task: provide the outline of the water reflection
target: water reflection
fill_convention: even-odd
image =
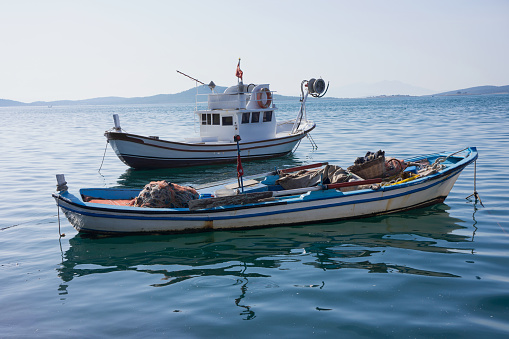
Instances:
[[[475,215],[478,209],[476,204],[473,205],[474,210],[472,214],[473,225],[472,225],[474,229],[471,240],[473,241],[475,236],[476,231],[478,230],[477,226],[476,226],[478,222],[477,221],[475,217]]]
[[[117,180],[118,185],[125,187],[131,187],[135,188],[142,187],[146,184],[151,181],[164,179],[173,182],[181,184],[193,184],[194,186],[208,183],[211,179],[215,181],[225,180],[236,177],[237,173],[235,164],[225,164],[221,165],[216,165],[198,166],[187,168],[159,169],[144,170],[128,168]],[[243,160],[244,175],[249,176],[274,170],[275,167],[282,168],[302,165],[304,161],[293,154],[289,154],[278,158],[252,161],[247,162]]]
[[[386,251],[416,251],[434,253],[444,253],[469,251],[463,243],[471,241],[471,237],[455,234],[457,230],[465,228],[462,220],[449,216],[447,205],[441,204],[432,207],[388,216],[343,222],[241,231],[221,231],[184,235],[157,235],[114,237],[94,237],[78,235],[69,240],[70,247],[63,255],[63,261],[57,272],[63,283],[59,287],[60,294],[66,294],[68,285],[74,280],[84,276],[122,271],[130,271],[157,276],[157,282],[151,283],[152,287],[167,287],[189,280],[199,283],[207,282],[212,288],[215,279],[227,278],[239,287],[239,295],[235,297],[235,305],[243,309],[242,314],[245,320],[255,318],[254,310],[242,302],[249,287],[249,280],[255,278],[268,279],[270,269],[288,269],[288,265],[304,265],[322,270],[357,269],[378,273],[397,272],[401,273],[441,277],[458,277],[454,274],[420,269],[397,263],[399,255],[390,256],[390,263],[380,262],[386,257],[379,254]]]

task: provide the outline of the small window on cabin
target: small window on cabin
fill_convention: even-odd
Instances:
[[[250,117],[250,113],[248,112],[246,112],[242,114],[242,122],[240,123],[244,124],[249,123]]]
[[[211,125],[211,115],[209,112],[207,115],[207,125]]]
[[[233,125],[233,117],[231,116],[223,116],[222,119],[222,125],[224,126],[229,125]]]
[[[266,111],[265,113],[264,111],[263,118],[263,122],[270,122],[272,119],[272,113],[274,112],[270,111]]]
[[[212,124],[215,125],[220,125],[220,114],[212,114]]]
[[[252,116],[251,121],[253,123],[258,123],[259,121],[260,112],[252,112]]]
[[[201,114],[201,118],[202,122],[201,123],[202,125],[206,125],[206,119],[207,121],[206,117],[206,114]]]

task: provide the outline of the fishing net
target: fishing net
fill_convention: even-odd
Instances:
[[[145,186],[143,190],[139,193],[138,197],[134,198],[130,205],[137,207],[162,208],[189,208],[189,201],[194,200],[199,198],[199,195],[195,189],[191,187],[177,185],[164,180],[160,181],[151,182]]]

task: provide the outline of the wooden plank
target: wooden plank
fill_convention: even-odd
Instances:
[[[247,180],[243,182],[243,186],[246,187],[252,186],[258,184],[259,182],[258,180],[250,179],[252,180]],[[237,183],[229,184],[230,185],[225,185],[225,188],[229,189],[233,189],[238,188],[240,187],[238,183],[237,181]]]
[[[123,206],[129,206],[133,199],[125,200],[127,199],[103,199],[97,198],[99,199],[91,199],[86,202],[91,203],[95,203],[112,205]]]
[[[376,178],[372,179],[362,180],[356,181],[339,183],[323,185],[328,189],[332,189],[346,187],[356,186],[360,185],[364,185],[380,183],[382,182],[382,178]]]
[[[259,202],[260,200],[272,197],[272,191],[266,191],[264,192],[259,192],[243,194],[232,196],[219,197],[202,199],[194,200],[189,201],[189,209],[192,210],[205,209],[223,206],[236,205],[242,205]]]
[[[322,163],[318,163],[307,165],[299,166],[291,168],[283,169],[279,170],[280,173],[287,173],[294,172],[307,169],[319,167],[323,166],[328,164],[328,162],[324,162]]]

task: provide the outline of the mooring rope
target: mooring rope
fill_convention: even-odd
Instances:
[[[27,221],[7,226],[3,227],[0,227],[0,231],[2,231],[19,226],[26,225],[24,224],[36,223],[41,222],[45,220],[55,218],[53,217],[57,216],[58,220],[59,233],[60,237],[64,237],[66,233],[61,233],[60,216],[59,212],[60,210],[59,203],[57,200],[57,215],[53,215],[49,217],[46,217],[38,219],[34,219]]]
[[[479,203],[481,204],[481,206],[485,207],[483,204],[481,199],[476,189],[476,165],[477,159],[474,163],[474,192],[465,199],[468,199],[474,195],[475,201],[476,204],[479,199]]]
[[[302,140],[303,139],[299,139],[299,140],[296,145],[296,147],[295,145],[291,152],[293,155],[297,150],[297,149],[299,146]]]
[[[3,227],[0,227],[0,231],[6,230],[15,227],[20,226],[26,224],[40,222],[47,219],[53,218],[56,215],[54,215],[50,217],[46,217],[41,219],[35,219],[19,223]]]
[[[306,135],[310,142],[312,146],[313,150],[314,150],[318,149],[318,147],[316,143],[312,137],[311,137],[310,133],[307,133]]]
[[[59,234],[59,238],[61,238],[61,237],[66,235],[61,233],[60,217],[59,213],[60,209],[59,204],[59,199],[57,199],[57,216],[58,220]]]
[[[99,169],[98,170],[99,174],[101,170],[104,162],[105,156],[107,149],[107,145],[108,147],[109,140],[107,140],[105,147],[103,156],[101,164]]]

